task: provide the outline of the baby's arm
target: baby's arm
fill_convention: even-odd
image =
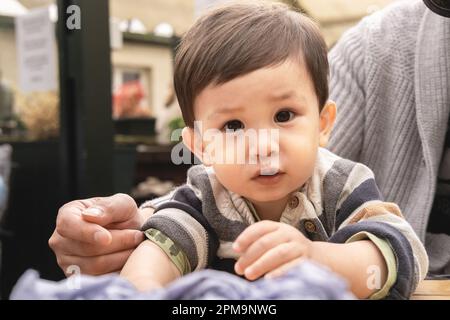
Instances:
[[[370,280],[371,276],[376,278],[381,285],[385,283],[387,279],[387,266],[382,254],[375,244],[369,240],[362,240],[349,243],[339,244],[324,242],[313,242],[313,249],[311,253],[311,259],[327,266],[332,270],[345,278],[349,282],[350,290],[359,298],[367,298],[380,289],[379,287],[373,286]]]
[[[147,240],[139,245],[136,250],[132,253],[121,272],[120,275],[128,280],[140,291],[146,291],[159,288],[181,276],[179,270],[163,250],[157,245],[151,241]]]
[[[252,225],[245,230],[236,240],[233,247],[241,255],[234,268],[238,274],[245,275],[249,280],[253,280],[265,274],[268,277],[275,277],[284,273],[291,267],[302,260],[308,258],[325,265],[345,278],[349,283],[351,291],[359,298],[366,298],[382,287],[372,286],[370,275],[367,271],[371,272],[381,286],[385,282],[388,274],[386,262],[381,252],[372,241],[360,239],[354,242],[337,244],[324,242],[314,242],[306,238],[298,229],[283,223],[265,220]]]
[[[190,185],[184,185],[175,189],[167,195],[145,203],[140,207],[142,216],[147,219],[141,228],[148,240],[141,244],[131,256],[123,269],[121,274],[142,290],[150,289],[163,286],[181,276],[197,270],[201,270],[208,266],[218,249],[219,242],[213,228],[204,216],[202,210],[202,203]],[[190,176],[190,181],[195,180],[195,170]]]
[[[392,299],[408,299],[413,293],[419,281],[425,277],[428,267],[428,260],[424,246],[410,225],[404,218],[399,207],[395,203],[385,202],[376,184],[372,171],[367,167],[361,164],[354,164],[349,174],[343,174],[335,179],[342,179],[344,187],[342,190],[333,190],[340,193],[335,210],[334,232],[330,236],[328,242],[339,244],[346,248],[356,242],[371,241],[373,246],[377,247],[379,253],[384,257],[387,274],[386,282],[381,282],[381,288],[369,297],[373,299],[387,298]],[[372,286],[371,280],[378,272],[379,263],[374,263],[364,270],[368,281],[364,281]],[[350,263],[353,259],[355,264],[364,263],[349,251]],[[342,263],[346,263],[345,256],[342,256]],[[355,253],[365,251],[355,250]],[[349,161],[346,165],[352,165]],[[328,250],[331,254],[335,253]]]

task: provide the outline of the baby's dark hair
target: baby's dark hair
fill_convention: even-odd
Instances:
[[[327,57],[327,47],[318,27],[311,19],[281,3],[271,3],[263,1],[241,2],[229,3],[211,10],[198,19],[183,37],[177,49],[175,60],[174,81],[174,86],[183,117],[186,125],[192,128],[194,124],[194,103],[195,99],[201,91],[211,84],[219,85],[261,68],[278,65],[291,58],[305,65],[313,83],[321,111],[328,98],[328,81],[329,67]]]

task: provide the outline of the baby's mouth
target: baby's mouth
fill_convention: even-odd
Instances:
[[[252,178],[252,181],[257,182],[255,183],[261,184],[266,186],[278,184],[282,179],[285,173],[280,171],[276,171],[278,172],[272,172],[272,174],[267,174],[269,173],[263,174],[259,173]]]
[[[267,169],[263,170],[260,170],[254,175],[252,179],[255,179],[261,177],[273,177],[275,176],[284,174],[284,172],[283,172],[278,169]]]

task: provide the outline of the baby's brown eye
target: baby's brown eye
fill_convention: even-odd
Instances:
[[[225,130],[230,131],[236,131],[244,128],[244,126],[242,122],[238,120],[234,120],[227,122],[224,127]]]
[[[275,115],[275,121],[278,122],[287,122],[293,119],[294,115],[295,114],[291,111],[284,110],[279,112]]]

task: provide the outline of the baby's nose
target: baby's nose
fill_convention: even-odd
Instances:
[[[258,134],[256,143],[250,143],[250,157],[253,157],[255,161],[261,164],[265,163],[273,157],[278,157],[280,148],[279,141],[279,134],[278,130],[272,129],[268,130],[261,130]]]
[[[260,157],[269,156],[274,153],[278,153],[279,151],[279,131],[274,129],[269,129],[271,130],[265,130],[258,134],[258,154]]]

